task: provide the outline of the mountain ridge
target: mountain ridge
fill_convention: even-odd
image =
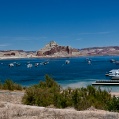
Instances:
[[[16,50],[0,50],[0,57],[2,58],[6,57],[8,58],[10,57],[21,58],[38,57],[71,57],[86,56],[90,56],[107,55],[119,55],[119,46],[110,46],[94,47],[83,48],[79,49],[73,48],[69,46],[62,46],[58,44],[54,41],[52,41],[47,44],[41,49],[37,51],[32,51]]]

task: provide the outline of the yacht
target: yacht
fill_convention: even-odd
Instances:
[[[115,77],[119,76],[119,69],[112,69],[114,70],[110,70],[108,76],[110,77],[114,77],[117,76]]]
[[[119,69],[112,69],[114,70],[110,70],[108,74],[105,75],[108,76],[109,76],[111,80],[98,80],[94,83],[91,84],[94,85],[119,85]]]
[[[112,69],[114,70],[110,70],[109,73],[105,74],[105,75],[110,77],[112,81],[113,80],[119,80],[119,69]]]

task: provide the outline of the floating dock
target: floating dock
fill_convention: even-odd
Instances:
[[[119,80],[98,80],[94,83],[91,84],[93,85],[119,85]]]

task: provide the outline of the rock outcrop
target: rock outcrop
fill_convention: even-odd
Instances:
[[[28,51],[18,50],[9,50],[5,51],[0,51],[0,58],[25,58],[29,57],[36,56],[36,52],[32,51]]]
[[[73,56],[80,55],[80,53],[78,49],[71,48],[70,46],[62,46],[58,45],[55,41],[52,41],[48,44],[42,49],[38,51],[37,52],[37,56],[49,56],[60,57]]]
[[[101,47],[96,47],[88,48],[78,49],[72,48],[69,46],[62,46],[58,45],[55,41],[52,41],[43,48],[38,51],[31,51],[15,50],[6,50],[8,51],[1,50],[0,53],[0,59],[18,58],[26,58],[35,57],[33,58],[40,57],[69,57],[86,56],[99,56],[104,55],[102,56],[107,55],[119,55],[119,46],[115,46]]]
[[[119,55],[119,46],[109,46],[107,47],[96,47],[88,48],[80,49],[80,53],[84,56],[90,55],[88,56],[97,55]]]

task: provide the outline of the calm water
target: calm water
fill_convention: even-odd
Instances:
[[[98,56],[94,57],[88,57],[70,58],[44,59],[24,59],[6,60],[0,60],[0,79],[3,83],[5,79],[11,79],[17,83],[24,85],[22,86],[27,86],[38,83],[40,80],[44,80],[45,73],[53,77],[58,83],[64,87],[69,87],[67,86],[74,87],[80,87],[92,84],[94,82],[97,80],[109,80],[109,78],[105,76],[105,73],[113,69],[118,69],[119,67],[119,65],[118,65],[111,63],[110,64],[110,59],[112,59],[119,60],[119,56]],[[43,62],[48,60],[49,62],[49,64],[45,65],[40,65],[37,67],[34,66],[35,63],[38,63]],[[22,64],[20,66],[8,67],[9,63],[12,63],[15,62]],[[118,86],[114,87],[105,87],[111,89],[113,90],[111,91],[119,91],[119,90]],[[29,62],[34,65],[33,66],[32,68],[27,68],[27,63]],[[90,65],[87,63],[86,58],[90,58],[92,61]],[[70,60],[70,63],[69,64],[65,64],[65,60],[68,60],[66,59]]]

